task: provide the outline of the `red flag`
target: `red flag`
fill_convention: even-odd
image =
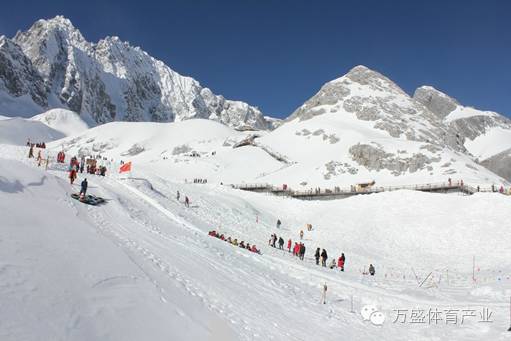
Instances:
[[[128,172],[132,171],[131,170],[131,163],[132,165],[131,161],[129,162],[128,162],[122,165],[119,170],[119,173]]]

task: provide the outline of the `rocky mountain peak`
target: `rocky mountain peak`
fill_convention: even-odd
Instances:
[[[199,82],[189,77],[182,76],[138,47],[134,47],[115,36],[107,37],[95,44],[88,42],[70,20],[62,16],[46,20],[39,20],[26,31],[17,33],[13,41],[32,67],[32,76],[42,78],[49,91],[43,95],[44,99],[32,104],[30,112],[41,112],[53,107],[64,107],[83,115],[85,120],[105,123],[113,120],[169,122],[195,118],[202,118],[216,120],[235,128],[271,129],[273,125],[257,108],[240,101],[230,101],[201,86]],[[20,73],[14,81],[21,83],[27,78]],[[10,91],[9,96],[17,96],[21,91]],[[9,112],[10,108],[3,108],[0,102],[0,111]]]
[[[444,93],[438,90],[431,86],[421,86],[414,91],[413,99],[419,102],[428,108],[432,112],[438,116],[439,118],[443,119],[450,113],[455,110],[459,103],[454,99],[450,97]]]

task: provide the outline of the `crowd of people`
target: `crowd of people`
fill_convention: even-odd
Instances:
[[[284,238],[274,233],[272,233],[268,241],[268,246],[282,250],[286,250],[303,261],[305,257],[306,247],[302,241],[299,242],[295,241],[294,244],[290,237],[287,241],[286,249],[283,248],[286,243]],[[346,258],[345,254],[343,253],[337,258],[333,258],[328,262],[329,257],[326,249],[317,247],[314,254],[315,262],[319,267],[320,263],[322,267],[327,267],[332,270],[336,268],[343,272],[345,268]],[[375,268],[373,264],[370,264],[368,272],[363,274],[375,275]],[[307,229],[312,231],[312,225],[307,223]],[[303,240],[303,229],[300,232],[300,240]],[[277,222],[277,227],[280,227],[281,223],[280,218]]]
[[[214,230],[208,232],[209,237],[210,236],[215,237],[232,245],[235,246],[248,250],[252,252],[260,254],[261,252],[257,248],[255,244],[250,245],[250,243],[246,243],[243,241],[238,242],[238,238],[225,237],[224,234],[221,234]]]
[[[45,142],[41,142],[33,143],[28,138],[26,145],[26,146],[39,148],[44,149],[46,148],[46,146]]]

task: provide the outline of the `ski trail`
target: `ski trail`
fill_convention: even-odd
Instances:
[[[139,190],[120,181],[118,183],[120,184],[140,198],[142,199],[167,217],[176,223],[185,227],[195,232],[203,234],[203,231],[193,225],[187,221],[175,215],[171,212],[165,208],[155,200],[150,197]]]

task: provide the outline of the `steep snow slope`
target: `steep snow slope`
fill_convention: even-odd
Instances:
[[[66,136],[75,135],[83,132],[89,129],[89,125],[84,121],[80,117],[77,113],[64,109],[51,109],[51,110],[33,117],[31,119],[35,121],[39,121],[56,130],[60,132]]]
[[[341,337],[348,340],[444,340],[506,340],[510,264],[506,251],[511,235],[505,224],[511,203],[506,196],[494,194],[466,196],[419,193],[404,191],[357,197],[335,202],[306,202],[234,190],[224,186],[175,183],[157,175],[150,168],[134,170],[132,178],[123,180],[89,176],[90,192],[112,199],[104,207],[86,207],[65,199],[68,186],[50,176],[39,186],[35,186],[44,174],[37,171],[29,178],[23,165],[10,163],[5,168],[23,170],[2,178],[2,184],[20,182],[26,191],[12,194],[12,185],[1,185],[11,192],[0,192],[0,204],[11,204],[10,196],[17,198],[8,208],[11,215],[17,218],[29,195],[41,196],[28,217],[37,216],[45,223],[51,221],[51,226],[39,228],[34,236],[15,229],[1,230],[16,237],[0,238],[9,244],[4,250],[11,275],[17,268],[12,244],[20,246],[20,255],[53,248],[56,259],[41,256],[42,265],[66,259],[65,266],[55,266],[49,274],[51,289],[34,280],[12,282],[13,292],[21,292],[24,284],[35,286],[40,290],[29,291],[16,307],[40,311],[47,305],[46,297],[60,289],[69,295],[55,307],[66,313],[66,302],[79,299],[69,324],[55,322],[53,330],[33,328],[39,322],[24,324],[25,330],[8,329],[7,339],[56,338],[91,339],[105,334],[114,339],[182,339],[189,338],[229,340],[229,329],[238,340],[337,340]],[[474,309],[476,316],[459,325],[432,324],[392,323],[396,316],[395,309],[425,309]],[[266,246],[271,232],[295,240],[304,223],[313,223],[313,231],[305,232],[306,260],[302,263],[287,253]],[[345,252],[347,259],[346,273],[315,266],[312,258],[314,247],[326,247],[331,258]],[[264,255],[252,254],[206,235],[211,228],[260,246]],[[359,313],[365,304],[374,304],[388,317],[382,328],[363,321]],[[68,289],[59,269],[67,268],[73,281],[76,271],[90,275],[77,278],[77,289]],[[1,155],[17,158],[25,154],[25,149],[0,146]],[[482,307],[491,309],[493,323],[477,323]],[[378,275],[369,278],[359,273],[370,262],[376,265]],[[192,203],[189,209],[174,199],[177,190],[191,198]],[[327,305],[319,304],[320,284],[328,283]],[[36,247],[21,248],[42,233],[45,243]],[[476,284],[472,283],[472,258],[476,255]],[[66,238],[82,241],[74,247],[64,247]],[[88,326],[97,326],[97,334],[80,334]],[[116,318],[124,319],[128,330],[120,332]],[[119,314],[115,309],[127,301],[133,304]],[[46,214],[61,211],[64,219],[56,220]],[[203,332],[207,324],[210,334],[185,335],[181,332]],[[284,221],[281,229],[274,228],[277,217]],[[45,321],[56,321],[59,316],[47,314]],[[7,321],[18,321],[15,314],[7,316]],[[181,328],[174,326],[184,320],[190,322]],[[225,327],[218,334],[210,330],[215,327]],[[39,267],[34,267],[35,278],[40,278]],[[56,176],[65,177],[65,173],[52,171]],[[0,295],[1,301],[15,296]],[[431,271],[433,280],[426,278]]]
[[[236,128],[270,129],[272,125],[257,108],[240,101],[231,101],[213,93],[210,89],[203,87],[194,79],[182,76],[160,61],[151,57],[139,47],[134,47],[116,37],[107,37],[94,44],[87,41],[68,19],[58,16],[52,19],[37,21],[29,30],[17,33],[12,41],[4,37],[0,38],[0,99],[0,111],[13,115],[21,111],[32,114],[63,106],[78,113],[88,122],[104,123],[116,120],[172,122],[193,118],[212,119]]]

